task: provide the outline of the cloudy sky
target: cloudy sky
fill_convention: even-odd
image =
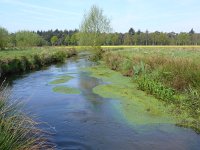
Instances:
[[[78,28],[80,24],[84,14],[93,4],[97,5],[104,10],[104,14],[110,18],[114,31],[119,32],[127,32],[131,26],[136,30],[140,29],[144,31],[147,29],[150,31],[161,31],[168,32],[172,31],[179,32],[188,32],[192,27],[196,32],[200,32],[200,0],[0,0],[0,26],[7,28],[10,32],[14,32],[20,30],[37,30],[62,29],[73,29]]]

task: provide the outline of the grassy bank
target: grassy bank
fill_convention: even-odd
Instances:
[[[52,47],[54,48],[34,48],[22,49],[8,50],[0,51],[0,71],[2,75],[14,73],[27,71],[30,70],[38,69],[44,66],[46,66],[50,64],[60,62],[64,62],[64,60],[68,57],[72,57],[70,56],[76,55],[76,53],[75,49],[71,48],[58,48]]]
[[[114,49],[107,50],[105,54],[103,55],[103,59],[106,63],[109,68],[121,72],[125,76],[129,76],[133,78],[133,82],[137,83],[139,89],[147,92],[148,94],[153,95],[167,104],[174,105],[173,110],[172,108],[170,112],[178,116],[184,116],[180,122],[177,122],[178,125],[192,128],[198,132],[200,132],[200,67],[200,47],[134,47],[131,48],[120,48],[120,50]]]
[[[0,87],[0,149],[3,150],[11,150],[9,149],[16,150],[25,150],[30,149],[28,150],[43,149],[52,149],[54,148],[50,146],[52,145],[47,144],[47,140],[45,138],[45,133],[40,130],[37,127],[38,124],[29,117],[20,111],[21,103],[18,102],[13,100],[9,100],[9,91],[1,86]]]

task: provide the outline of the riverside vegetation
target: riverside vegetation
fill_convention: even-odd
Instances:
[[[200,47],[145,47],[135,47],[133,48],[128,48],[112,49],[104,48],[105,53],[101,56],[95,56],[95,58],[101,58],[110,69],[121,72],[124,76],[128,76],[132,78],[132,82],[137,83],[138,89],[142,90],[149,94],[154,96],[162,101],[167,105],[174,106],[170,109],[170,113],[180,118],[176,125],[193,128],[195,131],[200,132],[200,77],[200,65],[199,61]],[[100,55],[98,51],[96,55]]]
[[[22,112],[20,108],[22,103],[20,103],[14,100],[10,100],[9,95],[9,90],[3,86],[1,84],[0,89],[0,148],[1,150],[14,149],[26,150],[45,149],[53,149],[53,145],[52,147],[50,143],[48,143],[46,137],[46,133],[45,133],[37,127],[38,123],[34,121],[34,120],[23,113]]]
[[[76,50],[73,48],[24,48],[26,49],[10,50],[6,50],[0,51],[0,70],[2,75],[14,73],[19,72],[25,72],[25,71],[38,69],[42,67],[46,66],[52,63],[63,62],[68,57],[72,57],[70,56],[76,55]]]

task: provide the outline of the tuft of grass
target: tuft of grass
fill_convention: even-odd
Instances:
[[[34,120],[23,113],[20,109],[21,103],[14,101],[9,100],[9,94],[8,89],[3,88],[3,86],[0,86],[0,149],[3,150],[11,150],[9,149],[16,150],[24,150],[31,149],[29,150],[42,149],[53,149],[53,147],[52,146],[47,144],[47,140],[46,140],[44,132],[37,128],[38,123],[34,121]]]

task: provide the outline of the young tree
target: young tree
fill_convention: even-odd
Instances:
[[[57,41],[58,41],[58,37],[56,36],[52,36],[51,39],[51,43],[54,47]]]
[[[107,33],[111,31],[110,22],[110,20],[104,15],[103,14],[103,10],[101,9],[97,6],[93,5],[90,10],[89,12],[84,15],[83,20],[80,26],[79,39],[79,45],[85,45],[96,46],[100,46],[101,41],[100,37],[102,32],[103,33]]]
[[[9,37],[8,31],[4,28],[0,27],[0,49],[3,49],[7,46]]]

